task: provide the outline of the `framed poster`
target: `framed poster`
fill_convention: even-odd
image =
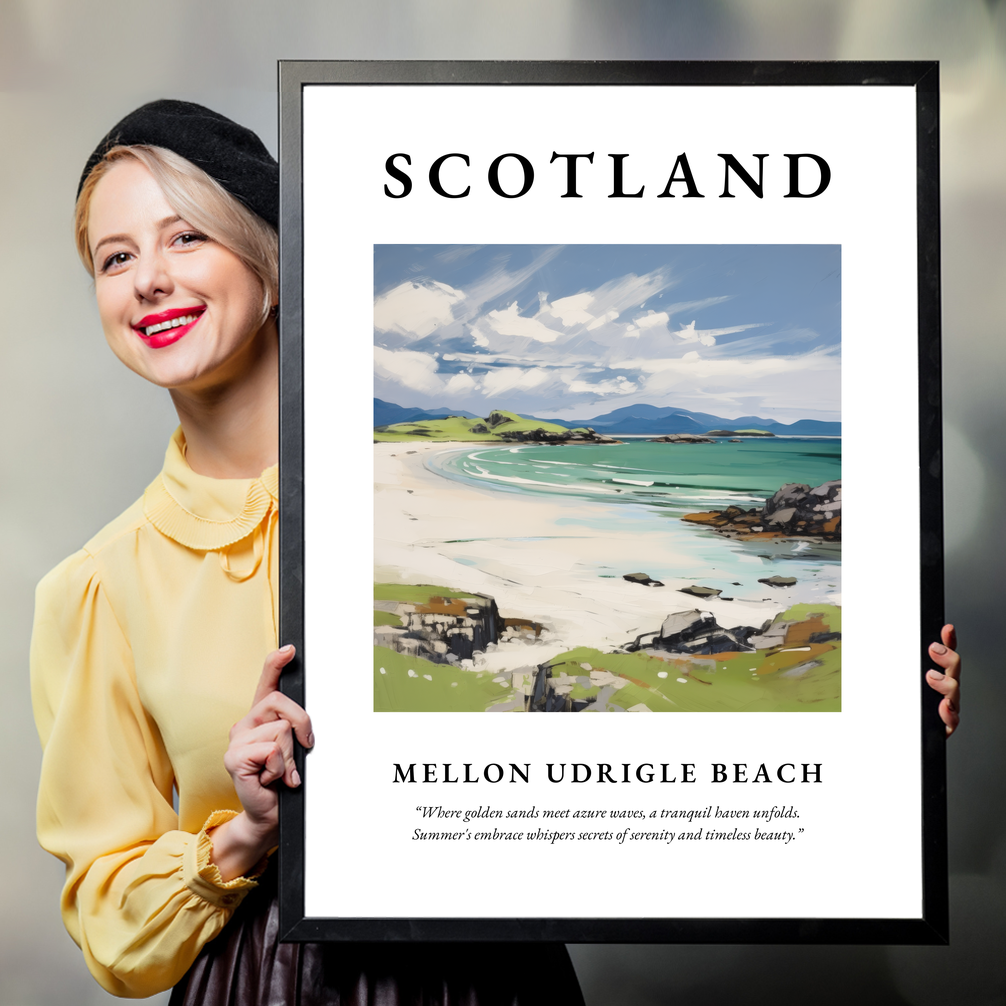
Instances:
[[[300,762],[304,789],[282,794],[281,919],[288,939],[832,942],[943,942],[947,937],[943,726],[922,675],[942,621],[939,365],[938,79],[936,64],[534,63],[319,63],[281,63],[282,639],[299,647],[284,688],[311,712],[318,746]]]

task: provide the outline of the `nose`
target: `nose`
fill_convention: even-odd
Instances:
[[[135,295],[138,301],[154,302],[173,293],[173,284],[167,258],[159,249],[151,249],[145,254],[140,255],[133,273]]]

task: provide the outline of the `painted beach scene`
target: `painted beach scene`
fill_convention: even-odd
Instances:
[[[841,710],[841,248],[836,245],[376,245],[374,251],[374,710],[384,712],[833,712]]]

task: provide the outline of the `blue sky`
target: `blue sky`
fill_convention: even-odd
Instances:
[[[484,416],[495,407],[540,417],[587,418],[636,403],[675,407],[733,418],[751,414],[788,422],[801,418],[840,420],[840,327],[841,257],[838,245],[529,245],[443,246],[375,245],[375,396],[408,407],[463,409]]]

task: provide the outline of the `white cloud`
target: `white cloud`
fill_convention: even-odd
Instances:
[[[547,327],[535,317],[529,318],[520,315],[516,300],[503,311],[496,310],[488,312],[485,316],[485,320],[495,332],[501,335],[528,338],[545,343],[554,342],[562,333]]]
[[[561,321],[566,328],[578,324],[589,324],[596,321],[596,317],[585,309],[593,302],[594,298],[590,292],[583,292],[578,294],[558,299],[550,304],[548,310]]]
[[[705,358],[693,350],[678,358],[654,358],[623,361],[611,366],[636,373],[643,400],[671,399],[684,408],[697,408],[737,415],[751,410],[744,402],[762,401],[777,408],[784,401],[788,409],[819,411],[823,402],[838,401],[841,375],[839,359],[830,353],[819,351],[798,357],[736,358]]]
[[[379,331],[392,331],[405,335],[420,338],[427,336],[440,327],[453,321],[453,307],[465,299],[463,292],[443,283],[428,280],[421,282],[406,281],[374,300],[374,326]]]
[[[761,327],[761,323],[755,323],[717,329],[699,330],[695,328],[696,323],[693,319],[688,325],[684,325],[673,334],[685,342],[699,342],[703,345],[710,347],[716,345],[716,337],[744,331],[753,328]]]
[[[622,395],[631,394],[637,390],[637,385],[623,376],[618,376],[617,378],[593,383],[580,380],[574,380],[569,383],[569,390],[574,393],[587,394],[609,395],[613,394]]]
[[[637,358],[610,363],[611,368],[622,370],[635,370],[654,375],[688,375],[695,378],[706,378],[729,379],[740,387],[746,379],[774,374],[789,374],[816,371],[841,371],[838,357],[826,351],[820,351],[793,357],[772,357],[754,358],[750,357],[706,358],[693,350],[675,358]]]
[[[440,393],[444,387],[443,379],[438,373],[438,362],[433,356],[420,352],[401,350],[393,352],[381,347],[374,347],[375,376],[380,379],[392,381],[412,390],[428,394]]]
[[[429,395],[427,403],[477,410],[487,397],[503,406],[542,415],[562,403],[580,416],[594,404],[617,399],[618,403],[673,404],[723,415],[816,413],[841,398],[839,353],[823,349],[815,332],[800,338],[806,351],[796,356],[791,332],[777,351],[769,337],[752,333],[716,347],[717,338],[749,330],[773,331],[773,322],[735,324],[731,327],[698,329],[702,309],[731,300],[730,295],[670,302],[665,292],[680,283],[669,265],[640,275],[626,273],[551,302],[542,290],[542,268],[562,250],[546,247],[533,261],[511,272],[506,254],[496,255],[479,276],[465,279],[463,290],[416,275],[375,300],[375,326],[398,334],[389,345],[431,334],[443,349],[442,370],[434,356],[403,349],[376,353],[376,379],[410,399]],[[735,311],[729,321],[742,321]],[[468,372],[450,373],[459,366]]]
[[[604,314],[597,318],[586,326],[588,331],[593,331],[616,320],[619,316],[619,312],[615,310],[609,310]]]
[[[666,326],[669,320],[669,315],[665,312],[656,312],[649,310],[646,315],[634,319],[635,325],[644,330],[658,326]],[[692,324],[694,328],[694,321]]]
[[[478,386],[477,382],[471,375],[462,372],[453,375],[447,382],[445,389],[446,393],[451,394],[465,395],[475,390]]]
[[[550,382],[552,377],[549,371],[538,367],[526,371],[516,367],[509,367],[490,371],[483,376],[482,383],[482,391],[487,397],[504,394],[513,391],[527,391],[537,389]]]

